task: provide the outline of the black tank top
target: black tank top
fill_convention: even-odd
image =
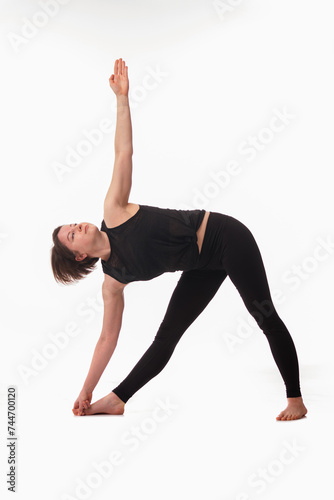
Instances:
[[[112,228],[108,228],[103,219],[100,230],[107,233],[111,248],[111,254],[107,261],[101,260],[103,272],[111,276],[121,283],[129,283],[135,281],[145,281],[156,277],[166,272],[173,272],[179,270],[188,270],[196,268],[200,257],[196,232],[200,226],[205,214],[205,210],[179,210],[140,205],[136,214],[119,226]]]

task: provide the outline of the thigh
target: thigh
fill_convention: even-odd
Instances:
[[[226,228],[226,245],[223,257],[223,266],[231,280],[237,289],[248,311],[257,319],[261,317],[263,313],[271,314],[274,310],[266,273],[260,250],[254,237],[250,230],[242,223],[231,216]]]
[[[196,270],[184,271],[182,274],[172,295],[163,320],[157,333],[156,338],[162,340],[166,340],[177,341],[184,332],[202,312],[215,295],[227,275],[224,270]]]

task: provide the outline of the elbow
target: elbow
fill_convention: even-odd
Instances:
[[[132,145],[130,145],[126,147],[123,147],[120,149],[116,147],[115,148],[115,157],[118,156],[132,157],[133,155],[133,149]]]
[[[113,345],[116,347],[118,341],[118,337],[119,335],[114,332],[106,331],[102,331],[100,337],[100,341],[105,344],[108,345],[112,344]]]

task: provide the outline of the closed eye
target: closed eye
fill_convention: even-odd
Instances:
[[[72,232],[72,242],[74,238],[73,234],[74,236],[74,232]],[[78,225],[76,223],[75,222],[74,226]]]

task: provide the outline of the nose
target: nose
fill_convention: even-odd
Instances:
[[[75,228],[74,229],[80,232],[84,231],[83,230],[83,224],[77,224]]]

